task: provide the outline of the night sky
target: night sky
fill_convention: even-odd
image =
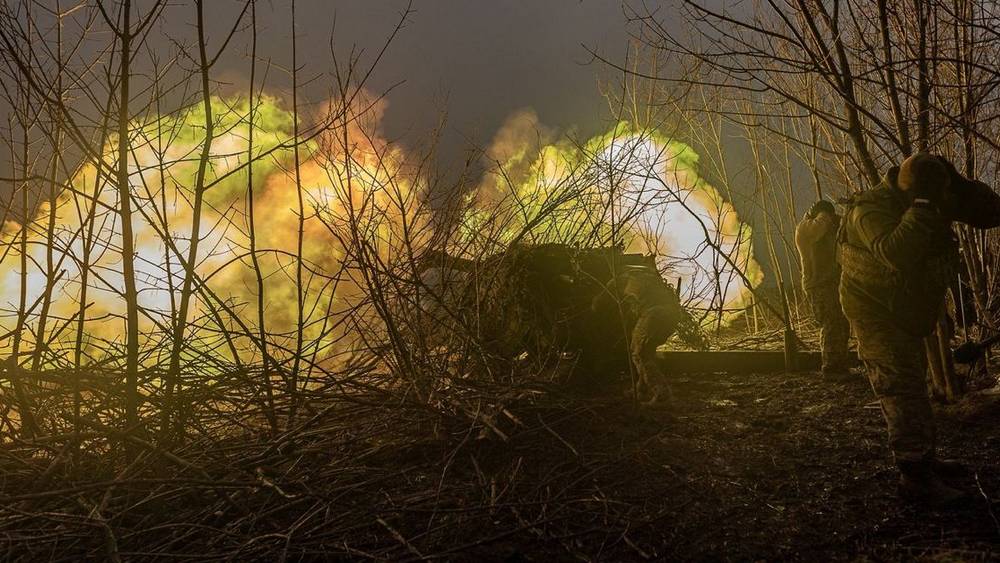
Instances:
[[[379,93],[398,83],[387,97],[388,105],[382,124],[385,135],[408,145],[419,145],[445,112],[448,119],[440,151],[442,165],[458,162],[470,144],[486,144],[508,116],[523,108],[534,108],[542,124],[561,132],[574,130],[584,136],[602,132],[612,116],[599,89],[599,81],[615,80],[615,73],[602,63],[592,61],[587,46],[615,60],[623,59],[628,41],[625,16],[620,2],[567,0],[499,2],[439,1],[415,0],[414,10],[373,75],[369,88]],[[334,29],[337,54],[345,58],[352,48],[363,49],[362,61],[370,63],[392,30],[408,2],[400,1],[329,2],[322,0],[299,0],[296,5],[299,57],[304,66],[300,83],[312,79],[305,92],[308,99],[323,100],[330,85],[330,35]],[[259,52],[281,65],[291,64],[291,14],[288,1],[263,2],[258,6]],[[214,41],[219,42],[242,8],[242,1],[218,0],[207,3]],[[236,85],[247,76],[246,37],[242,37],[239,46],[220,62],[215,76]],[[169,8],[162,18],[170,33],[193,33],[194,9],[189,4]],[[272,90],[284,90],[288,80],[274,70],[268,79]]]
[[[591,56],[591,50],[610,61],[625,62],[631,29],[622,1],[563,0],[517,1],[413,0],[411,12],[365,85],[372,94],[385,95],[386,107],[380,126],[381,135],[418,154],[433,142],[436,146],[435,174],[453,181],[477,148],[487,147],[508,118],[526,109],[534,111],[545,133],[585,139],[607,131],[616,117],[601,90],[619,91],[622,73]],[[406,0],[353,1],[297,0],[295,4],[301,110],[305,120],[319,113],[333,94],[333,53],[343,63],[354,53],[360,53],[360,66],[366,71],[404,14]],[[151,60],[177,61],[174,77],[196,72],[197,14],[194,1],[169,2],[146,38],[133,69],[134,90],[141,93],[148,82]],[[265,92],[285,99],[290,108],[290,75],[293,36],[291,0],[257,0],[258,47],[257,86],[266,78]],[[250,72],[250,19],[247,13],[211,73],[216,93],[245,96]],[[217,52],[239,19],[245,0],[213,0],[205,2],[208,51]],[[754,223],[753,210],[738,199],[744,188],[747,152],[736,137],[724,139],[728,173],[738,193],[735,204],[744,219]],[[75,53],[74,65],[88,64],[114,40],[99,17],[84,46]],[[198,80],[189,80],[187,87],[178,89],[162,106],[167,112],[198,101]],[[146,16],[155,0],[136,0],[135,18]],[[681,22],[664,11],[670,6],[658,6],[660,19],[668,26]],[[84,11],[75,15],[66,36],[78,34]],[[98,106],[75,108],[83,115],[95,119]],[[0,155],[0,169],[11,169],[7,151]],[[138,95],[132,106],[148,102],[148,93]],[[483,160],[472,161],[473,175],[482,170]],[[439,139],[432,139],[433,132],[446,117]],[[45,12],[37,10],[40,27],[46,27]],[[699,150],[696,139],[681,139]],[[8,109],[0,102],[0,117],[5,117]],[[739,2],[726,9],[741,9]]]

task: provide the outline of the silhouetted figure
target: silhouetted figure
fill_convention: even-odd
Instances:
[[[620,318],[628,335],[629,357],[636,376],[635,387],[637,398],[646,405],[658,403],[662,399],[671,401],[671,394],[657,358],[657,348],[665,343],[675,332],[684,314],[675,288],[663,280],[654,266],[634,265],[625,265],[608,284],[605,293],[597,297],[594,308],[598,314],[612,316],[608,320],[608,326],[615,327],[614,311],[607,306],[616,302],[619,306]]]
[[[820,339],[822,354],[822,373],[824,378],[834,381],[844,381],[853,377],[849,370],[848,344],[850,333],[850,326],[842,311],[839,294],[841,269],[836,257],[837,235],[841,219],[831,202],[821,199],[811,207],[795,230],[795,241],[800,257],[803,290],[810,305],[813,316],[820,325]]]
[[[881,405],[888,429],[889,440],[900,474],[899,493],[903,498],[933,505],[943,505],[966,499],[966,493],[945,481],[956,469],[955,465],[935,459],[935,426],[926,383],[926,357],[922,340],[933,331],[941,313],[946,291],[957,270],[958,246],[951,229],[951,221],[961,221],[982,229],[1000,225],[1000,198],[981,182],[970,181],[961,176],[947,160],[921,152],[906,159],[900,167],[891,169],[880,186],[858,196],[845,216],[839,243],[840,259],[843,271],[840,294],[843,308],[858,341],[859,355],[866,363],[870,381]]]

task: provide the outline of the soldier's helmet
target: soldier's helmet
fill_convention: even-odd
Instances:
[[[907,158],[900,166],[897,178],[897,184],[902,191],[916,191],[939,190],[947,188],[951,182],[951,174],[941,159],[928,153],[920,152]]]

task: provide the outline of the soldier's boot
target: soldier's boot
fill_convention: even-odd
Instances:
[[[655,384],[648,387],[648,392],[644,401],[642,401],[642,405],[647,406],[654,406],[668,408],[673,406],[674,400],[672,391],[669,386],[662,384]]]
[[[636,383],[635,385],[627,388],[624,393],[624,397],[629,400],[633,400],[643,404],[646,400],[647,401],[652,392],[652,389],[640,383]]]
[[[969,495],[965,492],[946,484],[934,469],[935,465],[934,460],[926,461],[902,461],[898,463],[900,474],[898,493],[902,500],[932,507],[946,507],[955,506],[969,499]]]

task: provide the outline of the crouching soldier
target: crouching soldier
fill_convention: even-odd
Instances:
[[[933,505],[951,504],[967,496],[946,479],[960,468],[954,464],[935,459],[935,424],[928,395],[923,339],[932,332],[943,305],[946,290],[956,271],[958,250],[950,225],[954,219],[983,229],[1000,225],[1000,198],[984,184],[965,179],[944,159],[922,153],[907,158],[898,169],[892,168],[881,185],[858,196],[845,217],[838,244],[843,272],[840,291],[842,306],[857,339],[860,357],[865,361],[870,381],[879,400],[888,429],[889,443],[900,472],[899,494],[905,499]]]
[[[815,319],[821,325],[820,339],[822,354],[822,373],[824,378],[830,381],[850,381],[848,346],[850,331],[849,324],[842,311],[839,294],[841,269],[836,257],[837,235],[841,220],[832,203],[821,199],[811,207],[795,230],[795,243],[800,256],[803,288]]]
[[[656,352],[658,347],[663,344],[674,334],[684,314],[675,289],[663,280],[654,266],[627,265],[610,282],[603,293],[596,298],[593,307],[596,312],[611,322],[611,327],[624,325],[628,336],[628,355],[635,374],[635,396],[646,405],[656,404],[662,400],[670,402],[671,394],[659,365]],[[617,317],[621,319],[620,323],[611,320]]]

